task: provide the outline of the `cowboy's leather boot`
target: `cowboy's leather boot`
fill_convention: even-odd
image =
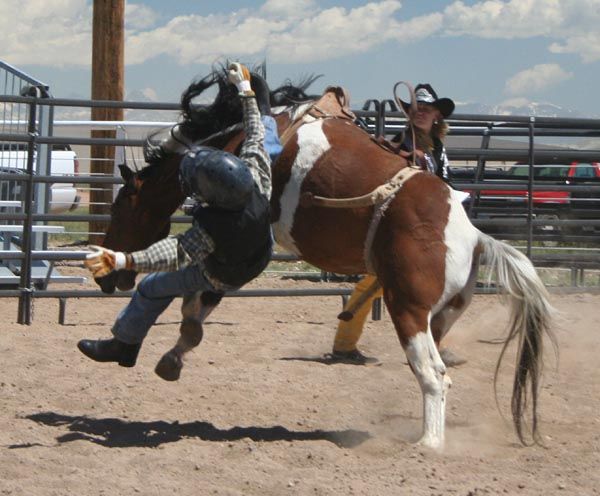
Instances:
[[[119,365],[125,367],[134,367],[138,354],[142,344],[128,344],[118,340],[115,338],[104,340],[83,340],[79,341],[77,346],[82,353],[93,360],[100,362],[118,362]]]

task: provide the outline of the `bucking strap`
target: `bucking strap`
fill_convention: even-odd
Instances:
[[[372,191],[364,195],[350,198],[332,198],[316,196],[309,192],[303,193],[300,198],[300,205],[304,207],[316,206],[332,208],[356,208],[369,206],[381,203],[391,196],[395,195],[405,182],[417,173],[421,172],[421,168],[405,167],[387,182],[379,186]]]

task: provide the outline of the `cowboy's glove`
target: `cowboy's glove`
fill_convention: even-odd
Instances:
[[[229,67],[228,78],[231,83],[235,85],[238,90],[240,95],[245,96],[255,96],[254,92],[251,88],[250,82],[251,78],[250,72],[247,67],[242,64],[238,63],[232,63]]]
[[[90,247],[93,251],[87,255],[84,264],[86,268],[92,272],[94,278],[100,278],[105,276],[115,270],[126,269],[132,269],[132,260],[130,255],[122,252],[115,252],[109,249],[95,245],[90,245]]]

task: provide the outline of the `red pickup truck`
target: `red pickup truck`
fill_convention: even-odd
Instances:
[[[556,191],[540,189],[540,185],[564,185],[591,184],[600,185],[600,164],[596,162],[583,163],[574,161],[566,164],[553,161],[552,163],[534,165],[534,184],[538,187],[533,192],[533,205],[535,218],[574,219],[582,220],[589,219],[600,219],[600,193],[579,191]],[[475,191],[469,189],[468,184],[474,182],[474,168],[452,169],[452,182],[462,185],[464,190],[470,192],[473,198],[473,207],[467,205],[473,217],[482,219],[527,216],[529,165],[518,163],[507,169],[485,170],[483,183],[489,185],[489,189],[481,190],[478,199]],[[514,186],[510,189],[494,189],[493,183]],[[594,231],[592,226],[576,229],[580,231]],[[550,230],[557,231],[552,226],[540,229],[546,231]],[[563,229],[572,233],[574,230]]]
[[[576,184],[578,179],[600,179],[600,166],[599,162],[587,163],[572,162],[568,165],[542,165],[534,167],[534,180],[535,184],[552,182],[570,184]],[[520,201],[526,204],[528,197],[527,183],[529,175],[529,165],[517,164],[508,169],[504,177],[509,181],[515,179],[519,179],[519,186],[523,185],[525,187],[512,190],[501,190],[487,189],[481,191],[481,196],[490,200],[498,199]],[[570,204],[572,199],[572,192],[564,191],[555,191],[533,190],[533,205],[541,205],[545,204],[560,205]],[[573,199],[577,199],[577,194]]]

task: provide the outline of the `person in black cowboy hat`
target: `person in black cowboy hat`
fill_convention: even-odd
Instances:
[[[456,105],[450,98],[438,98],[430,84],[422,83],[415,87],[416,110],[412,109],[409,103],[401,102],[409,120],[406,130],[394,137],[392,141],[400,144],[399,149],[409,152],[415,152],[418,165],[448,182],[450,178],[449,164],[443,142],[448,130],[448,126],[444,119],[451,115]],[[365,323],[374,300],[382,297],[382,289],[379,288],[357,308],[353,312],[353,316],[349,321],[340,320],[334,340],[332,353],[327,355],[330,361],[361,365],[378,362],[377,358],[365,356],[357,347],[357,343],[361,336]],[[355,301],[363,298],[363,294],[371,289],[376,282],[376,276],[366,275],[356,285],[352,295],[345,308],[352,306]],[[442,359],[447,366],[456,366],[466,362],[447,348],[442,348],[440,352]],[[413,144],[413,130],[416,143],[416,148]]]
[[[430,84],[422,83],[415,87],[416,110],[414,110],[408,102],[400,101],[409,119],[409,125],[404,132],[399,134],[391,140],[400,144],[402,149],[411,152],[416,149],[422,166],[429,171],[437,175],[448,183],[450,179],[449,165],[443,141],[448,131],[448,126],[445,120],[453,113],[455,106],[454,102],[448,98],[439,98]],[[414,130],[416,146],[412,144]]]

